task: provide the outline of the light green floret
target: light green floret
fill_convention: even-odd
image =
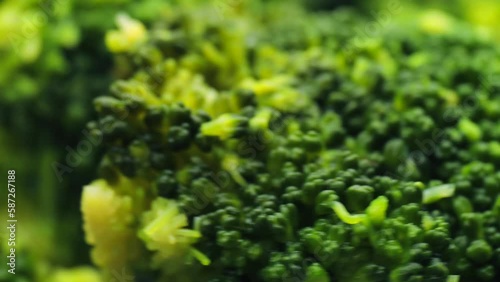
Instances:
[[[263,130],[268,129],[270,120],[271,120],[272,115],[272,111],[268,108],[264,108],[264,109],[259,110],[256,114],[249,122],[250,128],[258,130]]]
[[[376,224],[380,224],[386,219],[386,215],[389,204],[389,202],[387,198],[383,196],[379,196],[379,197],[372,201],[366,210],[366,215],[370,222]]]
[[[233,136],[242,126],[246,121],[246,119],[240,116],[232,114],[224,114],[213,120],[203,124],[201,127],[201,133],[206,136],[214,136],[218,137],[222,140],[225,140]]]
[[[333,203],[333,209],[335,213],[344,223],[351,224],[357,224],[367,220],[371,223],[379,224],[385,220],[389,202],[385,196],[380,196],[373,200],[370,204],[365,211],[366,214],[356,214],[354,215],[349,213],[343,204],[337,201]]]
[[[436,187],[431,187],[423,191],[423,203],[425,204],[429,204],[437,201],[444,198],[448,198],[453,196],[455,192],[455,185],[451,184],[443,184],[445,185],[434,186]]]
[[[333,209],[335,213],[339,218],[339,219],[348,224],[356,224],[360,223],[365,219],[365,215],[359,214],[354,215],[350,214],[342,203],[338,202],[334,202],[333,205]]]
[[[480,127],[475,123],[469,119],[465,118],[463,118],[459,121],[458,126],[459,130],[466,136],[469,141],[477,141],[481,139],[482,137],[482,131]]]
[[[189,225],[186,215],[180,213],[176,203],[173,201],[162,198],[158,198],[152,204],[151,210],[144,214],[142,222],[142,227],[139,232],[139,236],[145,243],[147,248],[152,251],[157,251],[153,259],[156,266],[165,261],[183,257],[189,254],[196,259],[203,265],[209,265],[211,260],[191,246],[202,236],[198,231],[184,228]],[[182,262],[181,258],[179,261]]]

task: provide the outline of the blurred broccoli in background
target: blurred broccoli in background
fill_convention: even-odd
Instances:
[[[112,58],[106,50],[103,39],[105,31],[113,27],[116,12],[125,11],[146,22],[160,14],[165,4],[153,0],[136,3],[132,1],[77,1],[69,0],[37,1],[31,0],[0,2],[0,31],[3,35],[0,41],[0,94],[0,153],[5,158],[0,164],[1,169],[16,169],[18,173],[18,195],[20,201],[18,216],[24,220],[23,232],[19,232],[19,256],[34,264],[18,263],[19,273],[15,278],[20,279],[25,272],[29,281],[40,281],[54,265],[72,266],[88,262],[88,257],[80,255],[87,252],[81,232],[78,208],[81,190],[77,188],[94,175],[95,158],[94,154],[78,159],[77,173],[57,173],[57,164],[65,164],[69,152],[67,148],[74,148],[79,141],[85,137],[82,133],[86,122],[93,117],[92,98],[107,91],[112,78]],[[38,241],[28,239],[37,234]]]
[[[498,105],[499,74],[497,26],[500,6],[496,1],[403,1],[341,1],[149,0],[145,1],[9,0],[0,2],[0,60],[0,154],[8,156],[0,167],[18,171],[20,229],[16,280],[2,268],[1,281],[241,281],[303,281],[307,282],[360,281],[496,281],[500,279],[500,197]],[[85,143],[89,153],[80,154]]]

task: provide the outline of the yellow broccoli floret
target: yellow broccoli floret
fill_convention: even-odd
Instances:
[[[128,15],[124,14],[119,14],[116,18],[116,22],[119,30],[113,30],[108,32],[105,39],[106,45],[109,50],[114,53],[118,53],[122,52],[133,51],[138,45],[146,40],[147,36],[146,29],[142,23],[129,17]]]
[[[93,248],[91,256],[95,264],[105,269],[111,270],[122,269],[136,254],[136,240],[134,232],[131,226],[133,220],[132,211],[132,202],[130,197],[118,195],[105,180],[99,179],[84,187],[82,196],[81,209],[83,214],[84,228],[86,236],[86,240]]]

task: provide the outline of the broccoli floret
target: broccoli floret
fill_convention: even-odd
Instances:
[[[138,234],[136,243],[149,251],[141,254],[142,264],[134,265],[135,271],[149,273],[160,281],[290,281],[346,282],[365,281],[494,281],[498,280],[500,239],[498,235],[500,207],[497,145],[490,115],[497,115],[486,105],[494,99],[482,89],[475,107],[466,109],[458,104],[472,98],[480,75],[493,73],[485,58],[497,55],[497,50],[468,29],[469,37],[452,32],[439,35],[427,33],[440,27],[413,28],[406,34],[387,32],[379,35],[379,40],[346,53],[340,46],[350,39],[324,25],[343,26],[347,12],[309,13],[297,8],[304,17],[298,25],[311,21],[311,26],[293,40],[278,32],[282,27],[257,8],[260,21],[247,17],[229,17],[222,23],[209,18],[198,19],[195,7],[180,9],[182,16],[163,19],[129,50],[123,50],[119,37],[128,42],[130,34],[110,34],[112,51],[127,52],[119,68],[125,68],[132,73],[112,86],[113,97],[98,98],[95,103],[99,118],[89,126],[110,125],[104,137],[105,156],[101,166],[106,172],[98,183],[113,183],[111,202],[131,201],[126,226]],[[145,66],[137,63],[145,60],[160,70],[161,79],[153,80],[145,76]],[[88,222],[95,220],[86,208],[83,215]],[[462,57],[470,52],[475,59],[465,62]],[[116,180],[127,179],[128,186]]]

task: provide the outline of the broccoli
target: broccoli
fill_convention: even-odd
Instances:
[[[5,0],[0,3],[0,58],[2,64],[0,71],[0,155],[16,155],[11,161],[0,161],[0,169],[6,171],[12,169],[22,172],[25,177],[19,178],[19,184],[26,189],[18,189],[18,197],[27,204],[22,208],[31,222],[26,222],[26,233],[37,233],[37,243],[24,242],[19,245],[17,250],[24,259],[18,265],[16,278],[0,276],[0,281],[38,281],[57,269],[53,266],[89,264],[89,257],[81,254],[87,251],[80,228],[70,226],[77,221],[81,215],[75,207],[80,201],[80,188],[76,191],[70,188],[84,185],[94,174],[94,168],[98,162],[97,154],[71,155],[73,163],[69,164],[67,147],[75,149],[83,137],[85,125],[93,116],[92,99],[107,90],[112,78],[113,57],[105,48],[101,39],[107,30],[112,28],[117,10],[127,11],[147,23],[164,9],[165,5],[157,0],[137,1],[128,1],[32,0]],[[47,281],[71,281],[70,278],[47,278]],[[57,243],[57,252],[52,250]],[[40,267],[46,263],[51,267]]]
[[[498,73],[500,66],[490,60],[499,55],[495,44],[462,25],[435,29],[387,27],[376,38],[347,51],[341,47],[349,41],[345,22],[364,23],[349,10],[317,13],[307,12],[298,6],[284,8],[276,3],[244,3],[245,9],[236,9],[222,19],[213,19],[202,5],[178,10],[152,27],[140,41],[126,45],[135,35],[122,26],[108,34],[106,44],[119,60],[118,71],[123,76],[111,86],[111,95],[95,99],[98,118],[89,124],[91,132],[102,135],[105,153],[99,168],[100,178],[83,189],[82,209],[87,240],[92,246],[93,262],[107,272],[126,267],[147,281],[308,281],[330,282],[379,281],[497,281],[500,277],[500,210],[497,131],[494,121],[499,115],[495,84],[484,82]],[[281,16],[299,21],[289,26],[275,20]],[[270,15],[265,10],[271,6],[278,15]],[[301,17],[289,17],[290,10]]]

